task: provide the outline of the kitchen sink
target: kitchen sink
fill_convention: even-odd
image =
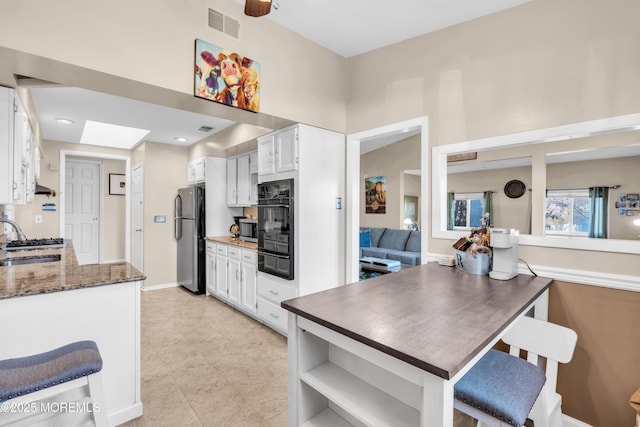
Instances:
[[[0,266],[8,266],[26,264],[42,263],[60,261],[62,256],[59,254],[53,254],[51,255],[33,256],[14,258],[6,258],[0,260]]]

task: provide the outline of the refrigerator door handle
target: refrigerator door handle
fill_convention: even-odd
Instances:
[[[174,235],[176,240],[180,240],[182,237],[182,200],[180,196],[181,195],[177,195],[174,200]]]

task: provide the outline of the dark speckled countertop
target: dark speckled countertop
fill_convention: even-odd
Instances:
[[[60,261],[47,262],[7,266],[0,266],[0,299],[71,290],[89,287],[144,280],[145,276],[130,264],[125,262],[106,264],[79,265],[72,245],[69,241],[65,247],[8,251],[0,250],[0,260],[11,258],[20,258],[47,255],[61,255]]]

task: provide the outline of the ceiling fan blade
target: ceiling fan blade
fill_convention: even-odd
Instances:
[[[244,13],[249,16],[256,17],[260,17],[266,15],[270,13],[272,1],[270,0],[246,0],[245,5]]]

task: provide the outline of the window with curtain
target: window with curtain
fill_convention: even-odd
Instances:
[[[608,238],[608,187],[590,187],[589,190],[590,209],[591,213],[588,237],[597,238]]]
[[[482,218],[485,212],[485,193],[450,193],[449,202],[449,214],[450,220],[448,225],[452,226],[448,229],[459,230],[464,230],[474,228],[480,228],[482,225]]]

